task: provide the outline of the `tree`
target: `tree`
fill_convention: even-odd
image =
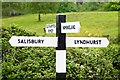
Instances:
[[[26,5],[28,5],[23,2],[3,2],[2,5],[2,12],[3,16],[14,16],[24,14],[24,12],[26,8],[25,4]]]
[[[113,11],[119,11],[120,9],[120,2],[110,2],[107,7],[108,7],[108,10]]]
[[[36,13],[38,13],[38,21],[41,21],[41,17],[40,14],[42,13],[46,14],[47,13],[52,13],[57,12],[58,4],[60,3],[51,2],[53,3],[43,2],[33,2],[35,3],[31,3],[31,7],[33,12]]]
[[[76,7],[74,3],[72,2],[64,2],[60,3],[60,4],[59,8],[57,12],[75,12],[76,11]]]

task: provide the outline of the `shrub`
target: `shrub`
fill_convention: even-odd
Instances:
[[[36,36],[36,34],[28,32],[25,31],[15,27],[15,25],[13,25],[13,26],[7,29],[6,28],[2,28],[2,39],[1,37],[2,43],[2,53],[3,57],[2,62],[2,78],[3,80],[10,79],[45,79],[43,80],[50,79],[55,79],[56,77],[55,72],[56,74],[55,67],[55,55],[55,48],[51,48],[37,47],[39,48],[33,47],[12,47],[8,42],[8,41],[13,35],[20,36]],[[106,48],[67,48],[67,76],[66,74],[67,79],[109,79],[119,79],[120,73],[119,75],[120,69],[119,70],[120,64],[120,51],[118,51],[119,47],[116,45],[111,44]]]

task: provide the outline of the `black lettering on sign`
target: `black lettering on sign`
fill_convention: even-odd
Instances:
[[[65,26],[63,26],[63,29],[67,29],[71,26],[69,25]]]
[[[99,40],[99,44],[101,44],[101,40]]]
[[[23,38],[21,41],[21,43],[26,43]]]
[[[54,29],[56,26],[55,24],[52,25]]]
[[[71,25],[71,28],[74,29],[75,29],[75,25]]]
[[[47,24],[46,28],[49,28],[49,25]]]
[[[51,33],[53,32],[53,29],[48,29],[48,32]]]
[[[27,44],[43,44],[44,40],[42,39],[18,39],[18,43]]]
[[[20,39],[18,39],[18,43],[20,43]]]
[[[74,44],[101,44],[101,40],[74,40]]]
[[[27,42],[28,44],[30,41],[30,39],[28,39]]]
[[[43,45],[44,40],[40,40],[39,38],[38,43],[42,43]]]
[[[63,26],[63,29],[75,29],[75,25],[66,25],[68,26]]]
[[[78,44],[79,42],[79,40],[74,40],[74,44]]]
[[[54,24],[48,24],[47,23],[46,28],[55,28],[57,26]]]

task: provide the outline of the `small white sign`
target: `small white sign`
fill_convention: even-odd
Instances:
[[[46,33],[56,33],[56,24],[46,24]]]
[[[38,37],[30,36],[32,37],[28,36],[12,36],[10,40],[9,39],[9,44],[10,42],[11,46],[23,47],[25,46],[38,47],[57,47],[57,37]]]
[[[103,38],[99,37],[101,38],[93,37],[66,37],[66,47],[107,47],[109,43],[108,39],[107,38]]]
[[[80,31],[80,23],[78,22],[64,22],[66,23],[61,23],[61,33],[79,33]]]

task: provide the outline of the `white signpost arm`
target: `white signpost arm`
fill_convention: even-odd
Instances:
[[[57,37],[42,37],[28,36],[12,36],[10,40],[9,39],[9,44],[10,42],[11,46],[23,47],[27,46],[31,47],[29,46],[34,47],[57,47],[57,39],[58,41]]]
[[[66,40],[66,47],[107,47],[109,43],[108,39],[103,37],[67,37]]]

